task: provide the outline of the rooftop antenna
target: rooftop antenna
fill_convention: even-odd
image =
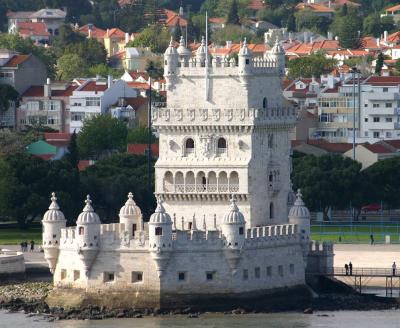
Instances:
[[[208,13],[206,10],[206,40],[205,45],[206,49],[205,66],[205,100],[208,101],[209,92],[208,91],[208,83],[209,85],[208,76]]]

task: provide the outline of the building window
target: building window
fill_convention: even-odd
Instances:
[[[248,271],[249,270],[245,269],[243,271],[243,280],[248,280]]]
[[[256,267],[254,272],[255,274],[255,278],[258,279],[260,278],[260,267]]]
[[[373,106],[373,108],[379,108],[380,106],[380,104],[378,103],[374,103]]]
[[[380,122],[380,117],[373,117],[373,122],[376,122],[374,123],[379,122]]]
[[[186,273],[184,272],[178,272],[178,281],[185,281],[186,279]]]
[[[194,145],[195,147],[194,140],[192,138],[188,138],[185,142],[185,155],[190,154],[194,152]]]
[[[373,138],[379,138],[380,137],[380,133],[378,132],[373,132]]]
[[[268,102],[266,97],[264,97],[263,100],[263,109],[266,109],[268,106]]]
[[[369,134],[368,131],[365,131],[364,134],[365,137],[368,137]]]
[[[75,281],[79,279],[80,279],[80,271],[78,270],[74,270],[73,273],[73,280]]]
[[[392,132],[386,132],[386,138],[392,138]]]
[[[392,105],[394,104],[390,103],[385,103],[385,107],[388,108],[392,108]]]
[[[368,122],[368,118],[364,118],[364,122]]]
[[[386,119],[385,117],[385,122],[389,123],[392,122],[392,118],[391,117],[387,117]]]
[[[269,206],[269,218],[272,219],[274,218],[274,206],[272,202],[271,202]]]
[[[61,269],[61,280],[65,280],[67,276],[67,270],[65,269]]]
[[[279,276],[283,277],[284,273],[282,264],[281,266],[280,264],[278,267],[278,272]]]
[[[243,235],[244,233],[244,228],[243,227],[239,227],[239,235]]]
[[[271,266],[267,266],[266,271],[266,273],[267,277],[271,277],[272,275],[272,267]]]
[[[246,65],[249,65],[250,62],[249,59],[246,59],[245,61]]]
[[[135,234],[135,233],[137,229],[137,225],[135,224],[133,224],[132,227],[132,235],[134,238]]]
[[[209,281],[213,280],[214,278],[214,276],[215,272],[206,272],[206,280]]]
[[[113,282],[115,280],[115,276],[114,272],[104,272],[104,282]]]
[[[217,142],[217,153],[220,154],[221,154],[226,152],[227,144],[226,139],[222,138],[219,138]]]
[[[84,233],[84,227],[79,227],[78,232],[79,235],[83,235]]]
[[[294,264],[290,264],[289,269],[290,270],[290,274],[294,274]]]
[[[155,230],[155,235],[158,236],[162,236],[162,228],[160,227],[156,227]]]
[[[96,107],[100,106],[100,98],[98,97],[89,97],[85,98],[86,107],[87,106],[98,106]]]
[[[143,280],[143,272],[137,272],[135,271],[131,273],[131,279],[132,283],[142,282]]]
[[[83,121],[85,118],[85,113],[83,112],[74,112],[72,113],[71,114],[71,121]]]
[[[386,87],[384,87],[383,90],[383,92],[388,92],[388,88]]]

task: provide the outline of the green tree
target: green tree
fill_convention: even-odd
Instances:
[[[103,44],[96,40],[92,38],[90,39],[86,39],[82,42],[71,44],[67,46],[65,50],[65,54],[73,54],[79,56],[84,59],[89,67],[90,67],[102,64],[106,64],[107,60],[107,53]]]
[[[326,58],[324,54],[319,52],[306,57],[302,57],[293,59],[288,62],[288,73],[291,78],[310,77],[314,76],[317,77],[323,74],[330,73],[336,66],[338,62],[334,59]]]
[[[162,79],[164,74],[164,68],[162,62],[159,60],[149,60],[146,62],[146,66],[145,70],[149,75],[152,79]]]
[[[238,10],[238,5],[236,1],[237,0],[233,0],[229,8],[229,9],[227,16],[226,21],[227,24],[238,25],[240,24],[240,20]]]
[[[75,131],[74,131],[71,136],[68,147],[68,153],[66,156],[66,158],[69,162],[72,168],[78,168],[79,160],[79,151],[77,143],[77,135]]]
[[[87,158],[98,159],[107,156],[113,152],[124,151],[126,148],[127,128],[125,124],[121,121],[108,115],[97,115],[85,121],[81,131],[78,136],[78,140],[77,140],[79,151],[81,158]]]
[[[293,32],[296,31],[296,21],[295,17],[293,13],[289,13],[291,14],[288,17],[287,24],[286,22],[286,27],[289,32]]]
[[[91,76],[99,76],[106,77],[110,75],[114,77],[118,77],[123,75],[124,71],[123,69],[118,69],[112,68],[105,64],[98,64],[100,65],[93,66],[88,68],[87,73]]]
[[[355,11],[350,11],[346,16],[335,15],[335,18],[331,26],[331,29],[334,34],[338,36],[340,45],[342,48],[349,49],[356,49],[362,46],[362,40],[361,36],[362,26],[362,22]]]
[[[21,132],[13,131],[6,129],[0,129],[0,157],[12,154],[21,153],[25,152],[26,148],[29,144],[38,140],[42,138],[43,134],[40,132],[33,130],[29,130],[25,132]]]
[[[52,43],[53,47],[57,48],[60,52],[64,51],[66,47],[72,44],[80,43],[85,41],[86,37],[82,34],[74,31],[70,25],[65,24],[59,27],[59,35],[55,37]]]
[[[71,79],[84,76],[88,68],[87,63],[83,58],[76,54],[67,53],[59,58],[57,62],[58,75],[59,79],[66,80],[71,80]]]
[[[127,44],[127,47],[150,47],[153,52],[159,53],[163,53],[168,46],[170,41],[170,35],[168,29],[157,24],[156,25],[152,25],[142,30],[140,34],[135,40],[131,41]]]
[[[214,31],[211,37],[212,41],[219,45],[224,45],[227,39],[228,40],[229,40],[236,43],[241,42],[246,37],[248,42],[252,42],[252,38],[256,37],[247,29],[237,25],[226,25],[224,29],[219,29],[215,31]]]
[[[0,84],[0,113],[8,110],[10,106],[11,102],[17,103],[19,98],[19,94],[16,89],[12,86],[7,84]]]
[[[54,53],[51,49],[35,45],[30,39],[24,39],[16,35],[12,34],[0,33],[0,48],[6,48],[4,49],[14,50],[23,54],[32,54],[39,58],[46,66],[48,75],[49,77],[54,78],[55,74],[56,57]]]
[[[149,133],[149,129],[145,126],[138,126],[138,127],[131,129],[128,130],[127,141],[127,143],[132,144],[144,144],[148,143]],[[157,141],[156,137],[152,134],[152,143],[158,142]]]
[[[296,26],[298,31],[305,30],[310,30],[319,33],[325,34],[327,31],[331,22],[329,18],[323,16],[319,16],[315,14],[310,10],[303,10],[295,13]]]
[[[146,220],[154,210],[155,206],[154,197],[151,190],[148,190],[146,181],[147,179],[147,157],[128,154],[114,154],[102,160],[97,161],[94,165],[88,168],[81,173],[82,190],[91,195],[93,200],[96,211],[102,218],[116,218],[121,207],[126,201],[128,192],[133,192],[135,201],[142,211]],[[152,181],[152,189],[154,186],[154,181]],[[154,177],[154,171],[151,176]]]
[[[353,199],[360,199],[361,197],[355,195],[360,191],[358,185],[360,177],[361,164],[349,158],[344,157],[340,155],[333,155],[329,154],[318,157],[312,155],[298,156],[293,156],[293,165],[292,180],[296,189],[301,188],[307,206],[312,210],[316,211],[318,210],[324,212],[324,218],[327,219],[327,215],[330,208],[341,209],[349,208]]]
[[[378,55],[376,62],[375,69],[375,74],[380,75],[384,64],[384,56],[382,52],[381,51]]]

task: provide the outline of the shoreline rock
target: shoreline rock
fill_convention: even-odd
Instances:
[[[0,309],[4,309],[12,312],[23,312],[30,316],[41,316],[46,320],[50,321],[59,320],[100,320],[110,318],[141,318],[145,316],[185,316],[191,318],[197,318],[203,314],[211,312],[232,315],[239,315],[251,313],[260,313],[283,312],[281,307],[275,311],[270,309],[264,311],[258,307],[234,308],[230,311],[201,311],[190,308],[186,308],[170,310],[150,309],[110,309],[103,307],[95,306],[91,306],[81,309],[49,308],[45,300],[47,295],[52,289],[52,284],[40,282],[38,283],[17,283],[4,285],[0,285]],[[316,311],[365,310],[376,310],[399,309],[399,305],[400,299],[379,297],[372,295],[352,293],[325,293],[314,299],[308,304],[301,304],[296,311],[299,313],[307,313],[311,314]]]

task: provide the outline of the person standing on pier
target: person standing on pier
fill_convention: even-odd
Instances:
[[[395,276],[396,274],[396,264],[397,263],[393,262],[392,267],[392,275]]]
[[[350,277],[352,275],[352,271],[353,267],[351,260],[349,263],[349,271]]]
[[[374,237],[372,233],[370,236],[371,245],[374,245]]]
[[[349,267],[347,263],[344,265],[345,269],[345,274],[348,275],[349,271]]]

